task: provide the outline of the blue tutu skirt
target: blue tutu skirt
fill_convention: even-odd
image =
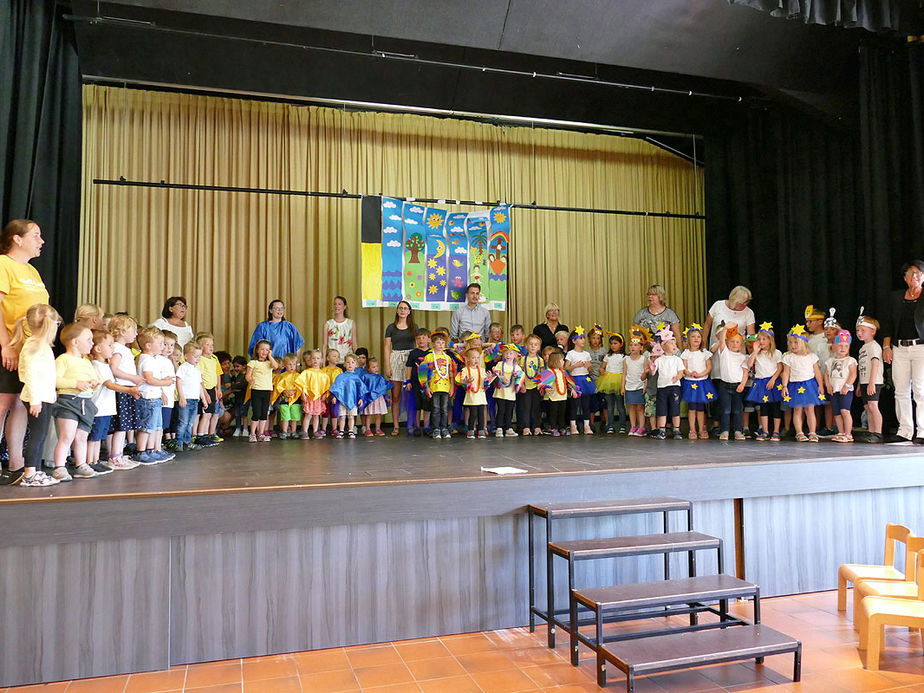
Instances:
[[[717,401],[717,393],[711,380],[707,378],[702,380],[681,379],[681,393],[682,401],[689,403],[701,403],[705,404]]]
[[[766,385],[772,378],[765,378],[755,380],[745,400],[757,404],[781,402],[783,398],[782,391],[782,384],[779,378],[770,390],[766,390]]]
[[[577,376],[571,376],[574,382],[581,395],[592,395],[596,393],[596,388],[592,377],[588,375],[579,375]]]
[[[820,404],[817,382],[814,378],[805,381],[797,382],[790,382],[788,386],[790,401],[785,403],[792,408],[799,407],[814,406]]]

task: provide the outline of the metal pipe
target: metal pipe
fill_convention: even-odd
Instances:
[[[225,186],[142,181],[132,181],[121,179],[93,179],[93,185],[108,185],[126,187],[223,192],[231,192],[340,199],[360,199],[368,195],[356,193],[349,193],[345,190],[339,192],[309,191],[233,186]],[[529,204],[519,203],[510,203],[511,208],[531,210],[634,216],[657,218],[672,218],[706,220],[705,215],[681,213],[591,208],[547,205],[539,205],[534,202]],[[439,198],[394,197],[399,200],[427,204],[445,204],[492,207],[502,203],[498,201],[480,201]]]

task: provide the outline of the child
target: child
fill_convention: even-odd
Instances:
[[[857,321],[856,328],[857,337],[863,342],[858,358],[859,391],[867,416],[868,435],[866,440],[871,443],[882,443],[882,416],[879,410],[879,397],[883,382],[883,368],[882,349],[875,339],[875,335],[879,328],[879,322],[874,318],[861,314]]]
[[[111,334],[104,330],[92,330],[93,346],[90,353],[90,360],[96,372],[97,378],[100,384],[94,392],[92,399],[97,411],[92,428],[88,436],[88,465],[101,474],[136,468],[139,464],[124,457],[116,460],[109,459],[105,464],[100,462],[101,441],[108,436],[112,417],[117,413],[116,401],[117,393],[126,393],[137,399],[141,396],[137,386],[118,385],[115,381],[108,360],[112,357],[114,340]],[[101,471],[100,467],[105,467],[106,471]]]
[[[112,317],[109,324],[109,330],[114,339],[109,365],[115,379],[115,383],[127,387],[140,386],[143,380],[137,372],[134,356],[128,345],[134,342],[137,336],[137,323],[130,316],[120,314]],[[116,392],[116,414],[111,422],[112,436],[109,452],[108,466],[119,465],[123,462],[134,463],[129,460],[122,460],[126,435],[136,430],[137,424],[136,399],[140,398],[140,392],[137,396],[123,392]]]
[[[841,330],[834,336],[834,356],[827,361],[825,372],[825,384],[827,392],[831,395],[831,401],[838,432],[832,439],[835,443],[853,443],[851,407],[853,399],[854,384],[857,376],[857,361],[849,355],[851,336],[848,330]]]
[[[837,321],[833,317],[833,313],[827,320],[822,310],[810,305],[805,308],[805,328],[809,334],[808,346],[810,351],[816,355],[823,379],[825,366],[832,353],[825,329],[826,323],[830,325],[837,325]],[[829,402],[825,401],[823,405],[824,424],[818,432],[819,437],[829,437],[834,434],[833,425],[833,413]],[[823,385],[820,390],[823,394]]]
[[[330,347],[325,354],[325,364],[321,369],[328,377],[331,385],[335,382],[336,378],[342,373],[344,369],[340,367],[340,354],[338,350]],[[331,421],[331,428],[335,428],[333,420],[337,418],[337,403],[328,398],[325,402],[325,410],[322,415],[321,420],[321,432],[326,431],[329,418]]]
[[[173,438],[175,438],[174,413],[176,389],[174,384],[163,388],[165,399],[162,408],[162,423],[163,437],[165,441],[164,446],[169,452],[173,452],[176,446]],[[157,357],[157,362],[164,373],[175,377],[177,364],[173,360],[177,337],[173,331],[163,330],[164,343],[162,352]]]
[[[211,447],[218,444],[222,441],[216,433],[219,416],[219,410],[221,395],[219,384],[222,373],[220,362],[214,354],[215,348],[213,335],[204,331],[196,336],[196,340],[200,345],[202,352],[198,367],[201,372],[206,395],[201,401],[202,409],[195,442],[200,446]]]
[[[406,388],[412,392],[417,414],[413,426],[408,419],[408,431],[413,427],[415,436],[420,436],[430,427],[431,401],[425,394],[418,376],[418,367],[428,352],[430,340],[430,332],[423,328],[418,328],[415,340],[415,348],[409,352],[406,362]]]
[[[629,356],[623,360],[622,388],[621,393],[625,402],[629,409],[630,436],[644,437],[646,433],[644,417],[645,395],[645,382],[648,372],[648,360],[644,355],[644,338],[639,334],[634,334],[630,337]]]
[[[87,454],[87,439],[95,418],[96,409],[92,402],[93,391],[98,384],[96,372],[91,364],[86,358],[93,346],[91,330],[77,323],[73,323],[62,328],[60,339],[66,350],[55,361],[55,372],[57,396],[54,412],[57,427],[58,439],[54,452],[54,470],[51,476],[60,482],[70,482],[72,478],[65,466],[68,453],[73,443],[73,453],[75,468],[73,478],[84,479],[99,476],[86,462]]]
[[[569,330],[562,328],[558,328],[554,334],[555,339],[558,347],[564,355],[569,349],[568,344],[570,336]]]
[[[783,367],[782,375],[783,399],[793,408],[793,425],[798,442],[818,442],[814,407],[819,404],[823,395],[818,395],[823,389],[822,375],[816,355],[809,350],[809,338],[803,326],[798,324],[789,331],[789,351],[782,357]],[[803,410],[805,415],[809,433],[807,437],[802,431]]]
[[[468,430],[467,437],[471,439],[476,437],[476,430],[478,439],[487,438],[487,433],[485,412],[487,401],[485,390],[488,382],[493,376],[485,369],[484,358],[481,346],[472,344],[465,350],[465,365],[456,376],[456,382],[465,387],[465,396],[463,404],[467,413]]]
[[[24,473],[19,485],[26,487],[46,487],[59,483],[59,479],[47,475],[41,470],[42,452],[56,402],[55,361],[52,349],[60,319],[58,313],[48,304],[35,304],[28,309],[25,317],[17,321],[11,344],[14,348],[22,344],[18,367],[19,377],[23,384],[20,397],[28,409],[27,438],[24,454]],[[31,336],[26,339],[24,333],[27,326]]]
[[[718,343],[713,347],[718,362],[720,377],[718,392],[720,411],[720,440],[725,441],[729,439],[729,431],[733,430],[735,440],[746,440],[742,430],[743,391],[748,378],[747,355],[743,350],[744,338],[738,333],[737,324],[721,326],[717,334]]]
[[[775,346],[773,326],[771,322],[762,322],[758,332],[753,352],[748,359],[747,366],[754,370],[754,381],[747,397],[748,401],[758,404],[761,430],[756,439],[762,441],[780,442],[782,387],[780,380],[782,369],[782,354]],[[772,419],[772,434],[769,426]]]
[[[388,406],[386,400],[386,393],[391,389],[391,385],[380,373],[380,365],[377,359],[373,357],[368,359],[367,366],[367,373],[363,376],[364,390],[364,399],[369,401],[363,410],[365,437],[384,437],[385,434],[381,427],[382,416],[388,412]],[[374,417],[374,429],[370,427],[370,417]],[[426,418],[425,425],[429,425],[429,411]]]
[[[325,399],[330,388],[331,382],[330,376],[325,372],[321,370],[322,355],[320,350],[316,349],[307,352],[308,362],[307,367],[299,376],[299,387],[302,394],[302,405],[304,417],[302,422],[301,439],[306,440],[310,437],[308,431],[309,426],[313,423],[314,439],[324,438],[325,433],[320,424],[321,416],[325,409]]]
[[[538,375],[545,370],[545,362],[539,354],[541,347],[541,338],[531,333],[525,340],[525,354],[518,358],[518,364],[524,373],[524,387],[517,395],[517,420],[523,436],[541,435],[541,405],[540,392],[538,386]]]
[[[144,465],[158,464],[173,459],[174,455],[160,450],[163,432],[161,407],[168,401],[164,392],[164,386],[174,387],[176,374],[172,372],[172,365],[167,361],[168,368],[164,366],[162,354],[164,346],[163,334],[158,328],[147,327],[138,332],[138,344],[142,353],[138,358],[137,367],[143,381],[139,388],[141,396],[138,402],[138,430],[136,436],[137,455],[134,460]]]
[[[648,435],[652,437],[656,435],[658,429],[657,422],[657,376],[654,375],[657,361],[664,354],[663,349],[659,341],[655,340],[651,342],[650,352],[647,365],[647,369],[643,377],[645,385],[644,394],[644,416],[648,420],[649,428]]]
[[[296,354],[288,353],[283,356],[283,371],[275,377],[271,403],[275,404],[281,396],[283,399],[278,406],[281,422],[281,431],[278,439],[299,438],[298,430],[302,421],[301,392],[298,384],[300,375],[297,370],[298,359]]]
[[[431,401],[431,424],[433,439],[451,438],[449,415],[449,402],[456,376],[456,362],[446,350],[448,339],[445,332],[434,332],[431,338],[432,348],[418,368],[418,379],[426,395]]]
[[[673,439],[682,439],[682,434],[680,428],[680,412],[681,390],[680,381],[684,374],[685,366],[684,362],[677,353],[677,345],[675,335],[668,327],[658,333],[664,353],[652,367],[652,372],[657,375],[657,431],[655,437],[664,440],[667,436],[666,427],[669,418],[673,428]]]
[[[354,353],[357,360],[357,366],[356,371],[360,373],[361,375],[366,372],[369,355],[368,349],[365,347],[358,347]]]
[[[522,355],[526,355],[526,350],[525,342],[526,336],[525,331],[522,325],[516,324],[510,328],[510,342],[516,346],[521,356]]]
[[[206,395],[202,382],[202,374],[198,367],[202,352],[201,346],[194,340],[186,343],[183,349],[184,363],[180,364],[176,371],[178,404],[179,408],[177,426],[177,451],[194,450],[200,447],[192,441],[193,425],[199,409],[200,400]]]
[[[226,412],[229,416],[229,421],[233,418],[233,437],[241,437],[245,435],[245,421],[248,404],[246,397],[247,386],[246,377],[246,368],[248,360],[240,354],[232,358],[231,378],[227,390],[223,396],[223,404],[226,408]]]
[[[684,378],[681,383],[682,399],[688,405],[689,439],[708,439],[709,435],[706,424],[705,413],[706,404],[716,399],[716,391],[709,376],[712,371],[712,352],[705,348],[702,327],[698,323],[694,323],[684,331],[687,345],[681,355],[684,365]]]
[[[363,401],[364,387],[361,375],[355,371],[359,362],[353,353],[344,356],[344,372],[337,376],[330,388],[331,395],[339,405],[338,410],[337,429],[334,433],[335,439],[343,439],[345,431],[350,439],[354,439],[356,435],[354,430],[355,420],[359,409],[363,407]]]
[[[254,358],[247,363],[246,379],[251,387],[250,399],[252,410],[250,429],[249,442],[269,442],[271,438],[266,431],[266,426],[271,396],[273,389],[273,371],[278,368],[278,362],[272,357],[272,344],[266,340],[259,340],[254,346]],[[205,372],[202,368],[200,359],[200,369],[203,373],[203,384],[208,394],[210,391],[205,380]],[[203,360],[205,357],[205,349],[203,344]]]
[[[595,392],[590,397],[590,421],[592,429],[595,422],[595,418],[597,413],[606,411],[606,405],[605,398],[596,385],[601,373],[602,362],[607,350],[603,343],[603,331],[601,325],[595,324],[587,336],[587,351],[591,357],[590,375],[593,381]]]
[[[577,326],[571,336],[572,349],[566,354],[564,367],[571,377],[580,396],[569,401],[570,435],[578,434],[577,421],[583,420],[583,435],[592,435],[593,431],[590,423],[590,404],[591,396],[596,392],[593,380],[590,375],[590,367],[592,363],[592,356],[584,350],[586,338],[582,326]]]
[[[523,389],[525,384],[525,374],[516,362],[519,352],[515,344],[503,344],[501,348],[502,360],[493,367],[495,389],[494,394],[496,413],[496,437],[519,437],[512,425],[512,420],[516,399],[516,394]]]
[[[625,355],[624,350],[624,339],[620,333],[611,333],[608,341],[609,349],[603,357],[600,367],[601,372],[596,382],[596,388],[598,392],[603,394],[606,405],[607,417],[607,434],[613,434],[616,429],[616,415],[618,411],[619,434],[626,434],[626,412],[622,386]]]
[[[540,375],[540,388],[548,395],[547,407],[548,421],[552,437],[558,437],[571,434],[565,428],[565,412],[569,393],[573,398],[577,398],[579,395],[571,378],[564,369],[565,363],[564,357],[561,352],[556,350],[549,354],[548,361],[549,368]]]

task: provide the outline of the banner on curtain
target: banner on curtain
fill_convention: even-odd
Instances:
[[[367,196],[362,200],[362,306],[367,307],[393,306],[404,299],[416,310],[453,310],[466,299],[464,293],[467,285],[474,282],[481,284],[485,307],[490,310],[506,310],[509,241],[511,226],[509,205],[499,205],[489,210],[469,213],[448,211],[394,198]]]

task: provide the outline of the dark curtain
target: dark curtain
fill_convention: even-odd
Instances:
[[[886,30],[898,30],[904,6],[914,13],[914,3],[907,0],[729,0],[729,4],[743,5],[767,12],[777,17],[800,19],[809,24],[834,25],[850,27],[860,27],[875,32]]]
[[[924,45],[898,46],[891,50],[878,47],[863,47],[860,54],[860,101],[861,111],[860,154],[866,243],[881,249],[870,257],[871,279],[879,295],[904,286],[900,276],[901,265],[915,258],[924,259],[924,100]]]
[[[46,241],[41,257],[34,261],[48,288],[52,303],[66,320],[71,318],[76,304],[81,162],[81,87],[72,25],[63,19],[65,8],[52,0],[4,0],[0,5],[0,157],[4,163],[0,180],[0,225],[14,218],[29,218],[39,223]]]
[[[709,302],[726,298],[734,285],[744,284],[754,293],[753,308],[759,321],[772,320],[779,335],[802,318],[806,304],[836,307],[842,324],[852,324],[860,305],[872,306],[874,296],[867,288],[867,254],[878,250],[866,247],[859,196],[857,147],[858,133],[837,129],[792,110],[753,110],[722,135],[707,137],[705,153],[707,284]]]

